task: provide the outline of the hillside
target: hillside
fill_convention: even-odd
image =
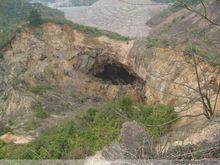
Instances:
[[[183,8],[175,7],[171,7],[173,8],[168,9],[157,15],[148,21],[148,25],[153,28],[150,38],[157,38],[159,35],[159,39],[172,41],[177,44],[187,47],[187,45],[192,44],[198,50],[198,54],[211,62],[215,65],[220,66],[220,51],[219,53],[220,44],[219,40],[220,36],[220,29],[218,26],[214,26],[210,25],[210,23],[203,19],[195,13],[193,13]],[[215,23],[220,23],[220,11],[219,9],[220,5],[220,1],[211,0],[207,2],[207,9],[208,17],[212,19]],[[201,4],[191,7],[195,9],[203,14],[203,8]]]
[[[29,2],[34,3],[41,3],[48,6],[55,7],[63,7],[78,6],[89,6],[96,2],[98,0],[61,0],[57,1],[53,0],[28,0]]]
[[[30,11],[36,9],[41,13],[42,17],[44,17],[54,19],[59,19],[64,18],[63,13],[57,10],[46,7],[40,4],[30,4],[26,2],[23,0],[1,0],[0,7],[0,49],[6,45],[14,36],[15,31],[19,29],[20,25],[24,24],[26,22],[29,15]]]
[[[148,35],[151,28],[145,24],[147,21],[156,14],[157,14],[169,5],[151,5],[155,3],[155,2],[148,0],[140,0],[137,2],[130,0],[123,0],[125,1],[117,0],[99,0],[91,6],[75,7],[64,7],[58,8],[65,13],[65,17],[70,20],[77,23],[102,29],[115,32],[121,34],[119,35],[127,36],[131,38],[136,38],[149,36]],[[150,5],[138,5],[139,4],[152,4]],[[138,4],[133,6],[133,3]]]
[[[189,103],[191,99],[196,99],[198,95],[181,84],[186,81],[196,87],[196,79],[191,65],[186,63],[171,65],[172,60],[184,61],[183,52],[167,47],[156,48],[148,47],[148,43],[140,41],[125,41],[113,40],[102,36],[96,37],[81,32],[70,26],[51,23],[47,23],[34,28],[26,26],[16,36],[11,43],[11,47],[5,50],[3,59],[0,64],[6,70],[1,70],[1,103],[1,131],[3,135],[9,131],[14,134],[6,134],[1,137],[4,141],[19,143],[26,143],[36,137],[36,140],[26,145],[21,144],[17,145],[3,142],[0,152],[2,158],[15,159],[61,159],[84,158],[93,155],[98,151],[118,138],[123,123],[135,119],[140,125],[161,124],[175,118],[177,114],[173,111],[186,106],[191,107],[186,114],[198,115],[203,109],[199,106],[195,110],[194,105],[200,104],[200,101]],[[214,90],[218,79],[217,70],[205,62],[201,66],[211,78],[215,76],[216,80],[210,84]],[[161,129],[148,127],[144,128],[155,138],[171,131],[170,125]],[[196,123],[190,118],[179,123],[177,128],[183,127],[192,122],[196,127],[203,126],[202,122],[207,122],[204,116],[199,116]],[[133,99],[128,98],[102,105],[108,100],[114,100],[126,95]],[[37,149],[40,142],[42,150],[49,150],[45,153]],[[191,135],[195,128],[193,127],[186,131]],[[166,77],[154,77],[157,75],[166,75]],[[210,132],[209,137],[216,132]],[[82,147],[85,143],[88,147]],[[146,115],[150,118],[142,117]],[[64,119],[68,123],[63,123]],[[52,143],[48,143],[50,138]],[[143,101],[149,104],[141,103]],[[160,104],[156,104],[159,100]]]
[[[118,163],[117,161],[138,160],[137,164],[145,164],[149,160],[171,160],[175,162],[188,160],[209,162],[220,158],[220,96],[220,71],[218,65],[219,50],[215,47],[219,47],[219,27],[212,26],[197,15],[182,8],[172,8],[169,12],[165,10],[147,23],[151,27],[150,36],[131,39],[112,32],[82,25],[64,19],[61,12],[36,4],[31,5],[20,0],[18,4],[12,0],[3,2],[7,10],[0,10],[2,17],[5,22],[1,27],[19,27],[7,41],[7,45],[2,48],[0,54],[0,159],[15,160],[47,160],[61,160],[81,159],[86,160],[85,164],[95,164],[101,160],[100,164]],[[26,21],[30,11],[37,6],[44,20],[39,24],[34,25]],[[215,21],[219,22],[219,2],[213,0],[208,2],[208,12]],[[112,1],[101,0],[93,5],[95,6],[112,5]],[[122,8],[136,11],[137,7],[131,8],[120,3]],[[195,5],[191,6],[201,11],[201,5]],[[211,52],[216,52],[215,56],[210,56]],[[210,107],[215,110],[208,113]],[[27,10],[26,6],[32,7]],[[15,14],[8,11],[15,11]]]

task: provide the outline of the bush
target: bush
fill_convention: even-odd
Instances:
[[[177,118],[178,117],[174,110],[174,108],[170,106],[162,105],[158,105],[155,107],[155,111],[154,109],[149,116],[145,118],[144,124],[149,125],[158,125],[163,124],[169,121],[171,121]],[[153,134],[157,136],[158,136],[162,135],[170,130],[170,126],[169,124],[161,127],[149,127],[148,130]]]
[[[176,40],[171,40],[161,39],[148,37],[146,40],[147,46],[148,48],[157,47],[167,47],[171,46],[172,47],[176,45]]]
[[[73,119],[64,122],[60,124],[53,128],[51,128],[45,132],[39,137],[31,143],[24,145],[15,145],[9,146],[7,145],[0,149],[0,153],[6,151],[11,155],[4,155],[4,158],[27,159],[81,159],[91,155],[102,149],[106,146],[110,144],[118,138],[123,123],[127,121],[131,121],[135,120],[145,128],[152,135],[157,136],[165,133],[170,130],[170,125],[158,128],[159,127],[147,127],[147,125],[152,124],[162,124],[173,119],[177,117],[173,107],[164,105],[144,105],[144,104],[135,102],[131,99],[127,97],[123,97],[123,98],[110,102],[98,108],[89,108],[86,112],[79,116]]]
[[[43,84],[39,85],[35,85],[30,87],[30,91],[34,93],[39,95],[43,95],[47,90],[51,89],[51,87],[47,85]]]
[[[0,126],[0,135],[2,135],[11,131],[11,128],[8,126]]]
[[[158,45],[159,39],[155,38],[147,38],[147,46],[148,48],[155,47]]]
[[[78,130],[79,132],[79,127],[77,123],[75,121],[71,120],[71,121],[67,123],[67,128],[66,126],[68,135],[73,135],[75,132],[76,134]]]
[[[45,119],[49,116],[47,112],[39,105],[35,106],[35,110],[34,108],[35,113],[35,117],[43,119]]]
[[[196,54],[200,51],[199,50],[196,46],[191,43],[189,43],[185,49],[184,52],[185,54],[190,55]]]
[[[29,17],[28,18],[28,22],[29,20],[30,24],[35,26],[41,24],[43,22],[41,16],[37,10],[32,10],[30,13]]]
[[[123,108],[128,108],[133,105],[133,100],[130,98],[126,96],[127,97],[123,97],[119,99],[119,105]]]
[[[88,122],[93,122],[95,118],[97,111],[97,109],[93,108],[89,108],[86,112],[84,116],[84,119]]]
[[[6,144],[4,141],[0,140],[0,160],[4,158],[4,152],[1,152],[1,148],[3,148]]]

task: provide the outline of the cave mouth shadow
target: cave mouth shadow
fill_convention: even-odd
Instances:
[[[114,63],[107,63],[105,64],[99,66],[99,67],[92,71],[93,76],[97,77],[98,78],[103,80],[104,81],[110,82],[114,85],[127,85],[131,84],[131,85],[135,84],[135,83],[138,78],[132,74],[131,74],[121,65]]]

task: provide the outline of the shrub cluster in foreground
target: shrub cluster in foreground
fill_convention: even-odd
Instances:
[[[83,158],[93,154],[97,151],[101,150],[103,147],[108,145],[118,138],[123,123],[127,121],[131,121],[135,120],[145,128],[152,135],[156,137],[170,130],[170,126],[168,125],[161,127],[147,127],[145,126],[151,124],[155,125],[162,124],[173,119],[177,118],[177,114],[174,111],[174,107],[163,105],[146,105],[132,101],[129,97],[125,97],[118,100],[110,102],[98,108],[90,108],[78,116],[69,120],[59,124],[43,133],[33,141],[28,144],[18,145],[1,142],[0,145],[0,158],[11,159],[60,159]]]

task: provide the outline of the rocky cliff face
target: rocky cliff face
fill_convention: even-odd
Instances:
[[[106,99],[113,99],[123,95],[128,95],[136,99],[142,100],[151,103],[157,102],[175,105],[177,110],[182,111],[185,106],[190,109],[189,114],[197,114],[201,112],[202,108],[196,105],[197,108],[192,108],[198,100],[198,93],[193,89],[197,89],[196,77],[194,72],[194,68],[189,57],[183,54],[180,47],[174,49],[169,47],[153,48],[149,48],[145,40],[133,41],[118,41],[102,37],[93,37],[82,33],[66,25],[62,25],[47,23],[35,28],[24,27],[20,33],[18,33],[10,45],[4,52],[4,60],[1,61],[1,68],[8,68],[1,71],[1,118],[4,121],[9,121],[15,117],[17,122],[22,124],[33,115],[33,110],[36,104],[49,111],[62,113],[64,117],[73,109],[81,107],[83,105],[92,105]],[[209,84],[213,98],[216,92],[216,85],[219,80],[218,74],[218,70],[208,64],[199,58],[200,70],[207,79],[200,80]],[[60,118],[55,114],[51,117],[55,119]]]

